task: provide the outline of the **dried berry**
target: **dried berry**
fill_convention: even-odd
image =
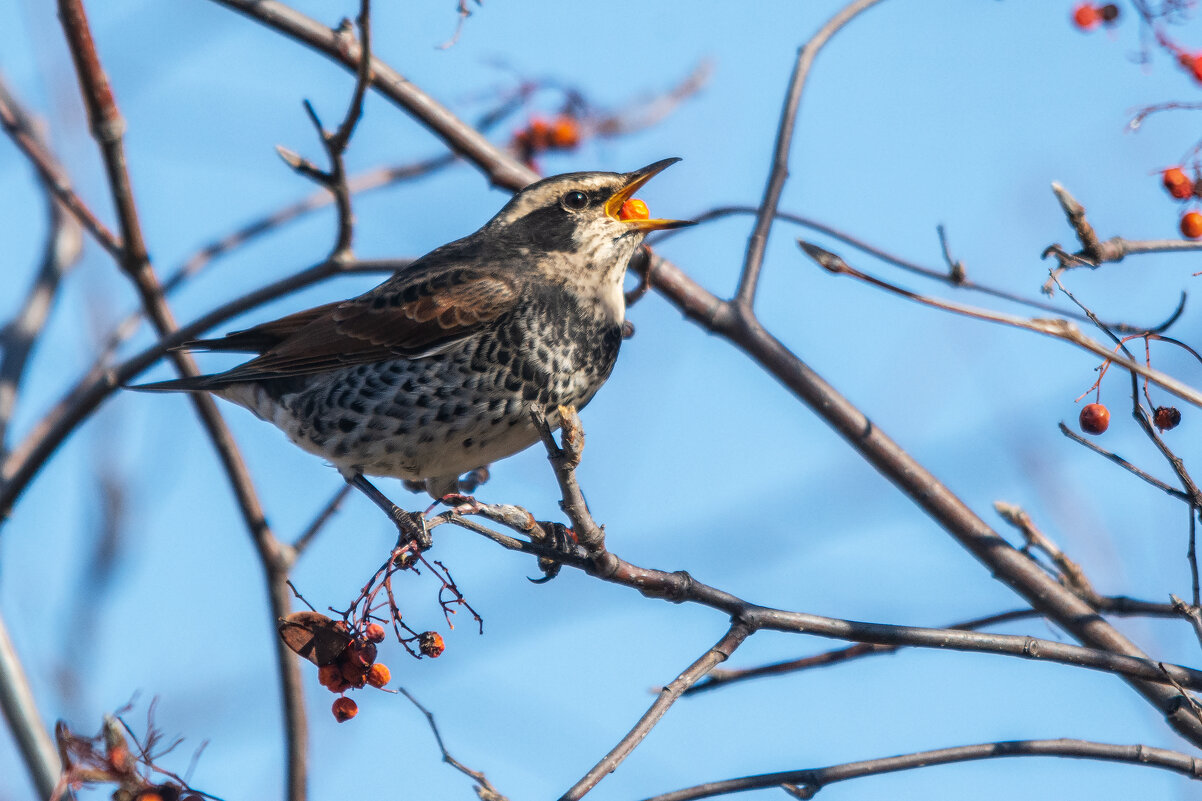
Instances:
[[[1181,217],[1180,224],[1180,230],[1183,235],[1190,239],[1197,239],[1202,238],[1202,213],[1195,211],[1189,211]]]
[[[353,664],[364,668],[372,664],[375,660],[377,652],[377,647],[373,642],[363,641],[355,641],[346,649],[349,656],[349,661]]]
[[[1175,428],[1180,423],[1181,417],[1180,411],[1176,407],[1168,406],[1161,406],[1154,409],[1153,420],[1155,425],[1161,432]]]
[[[377,623],[371,623],[364,629],[364,635],[369,642],[377,643],[382,642],[386,636],[386,631],[383,626]]]
[[[366,681],[366,667],[356,663],[350,659],[338,662],[341,676],[349,686],[359,688],[363,687]]]
[[[1179,199],[1189,198],[1194,193],[1194,184],[1181,167],[1172,167],[1164,171],[1162,175],[1162,182],[1165,188],[1172,197]]]
[[[1091,403],[1082,408],[1079,419],[1080,428],[1086,433],[1093,435],[1100,435],[1108,429],[1110,414],[1107,407],[1099,403]]]
[[[367,683],[372,686],[377,688],[381,688],[390,682],[391,677],[389,669],[383,663],[375,663],[367,670],[366,679]]]
[[[358,712],[357,704],[351,699],[346,697],[340,697],[334,701],[332,708],[332,712],[335,718],[339,723],[347,721],[356,716]]]
[[[1116,22],[1120,14],[1120,9],[1115,3],[1110,3],[1100,7],[1098,11],[1103,23],[1112,24]]]
[[[440,656],[445,651],[445,646],[442,636],[436,632],[428,631],[419,635],[419,650],[424,655],[433,658]]]
[[[624,220],[645,220],[649,218],[649,211],[647,205],[642,200],[635,198],[631,198],[624,202],[619,212],[619,219]]]
[[[331,664],[319,668],[318,679],[320,684],[333,692],[338,693],[342,692],[349,688],[350,684],[346,681],[338,664]]]

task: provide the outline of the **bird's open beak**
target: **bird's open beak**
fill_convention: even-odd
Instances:
[[[694,225],[694,221],[675,220],[654,218],[648,219],[621,219],[620,213],[624,203],[632,197],[643,185],[660,172],[681,159],[674,157],[658,161],[638,170],[625,174],[627,183],[606,202],[605,211],[609,217],[636,229],[649,231],[671,229]]]

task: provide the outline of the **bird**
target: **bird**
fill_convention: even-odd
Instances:
[[[630,172],[574,172],[544,178],[518,191],[495,216],[474,233],[436,248],[360,296],[302,311],[218,338],[187,341],[178,349],[253,353],[255,357],[224,372],[132,386],[135,390],[155,392],[207,392],[245,408],[285,432],[295,444],[332,464],[344,479],[400,522],[403,512],[367,480],[366,476],[393,477],[420,484],[435,501],[457,494],[460,476],[525,449],[540,438],[530,411],[543,408],[552,427],[558,425],[557,406],[584,407],[609,377],[622,342],[626,308],[623,283],[628,263],[649,232],[692,225],[693,221],[651,218],[634,193],[679,158],[667,158]]]

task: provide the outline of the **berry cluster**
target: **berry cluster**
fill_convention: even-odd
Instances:
[[[550,121],[540,117],[532,117],[526,126],[515,133],[512,140],[512,146],[522,161],[529,165],[533,165],[535,156],[549,150],[568,150],[576,148],[581,140],[581,132],[579,122],[576,118],[568,114],[560,114]]]
[[[377,645],[386,639],[387,631],[383,625],[365,618],[355,625],[333,619],[315,611],[294,612],[280,620],[279,629],[282,639],[289,648],[318,667],[318,681],[325,688],[341,696],[333,703],[332,711],[337,722],[345,722],[358,714],[358,705],[344,694],[348,691],[368,686],[382,689],[392,680],[388,666],[376,661]],[[420,655],[433,658],[440,656],[446,648],[441,635],[432,631],[426,631],[400,641],[413,654],[407,643],[416,641]],[[398,612],[395,617],[396,624],[408,630],[400,621]]]
[[[1079,418],[1079,424],[1083,432],[1093,435],[1099,435],[1105,432],[1109,425],[1110,413],[1105,405],[1096,402],[1087,405],[1082,408]],[[1175,428],[1181,422],[1181,413],[1176,407],[1168,406],[1157,406],[1153,412],[1153,423],[1158,430],[1162,432]]]
[[[337,721],[344,722],[354,717],[358,713],[357,703],[343,695],[349,689],[363,687],[368,684],[377,688],[383,688],[391,679],[390,670],[382,663],[376,662],[377,644],[385,639],[386,631],[379,623],[371,623],[365,627],[358,637],[353,638],[330,663],[319,666],[318,675],[319,683],[330,691],[342,695],[334,702],[332,710]],[[335,623],[335,629],[349,634],[349,629],[344,622]]]
[[[1165,189],[1173,198],[1184,201],[1195,199],[1202,200],[1202,175],[1195,173],[1194,178],[1190,178],[1180,165],[1163,170],[1162,175],[1162,183]],[[1202,213],[1195,209],[1187,210],[1181,217],[1179,227],[1182,235],[1190,239],[1197,239],[1202,238]]]
[[[1120,14],[1118,6],[1112,3],[1100,6],[1086,2],[1078,4],[1074,9],[1072,16],[1073,24],[1082,31],[1090,31],[1102,24],[1111,25],[1116,23]]]

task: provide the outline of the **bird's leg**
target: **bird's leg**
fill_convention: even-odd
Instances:
[[[402,539],[414,542],[420,550],[425,551],[433,544],[423,516],[405,511],[392,502],[359,472],[346,479],[349,484],[363,493],[375,504],[389,515],[397,527]]]

